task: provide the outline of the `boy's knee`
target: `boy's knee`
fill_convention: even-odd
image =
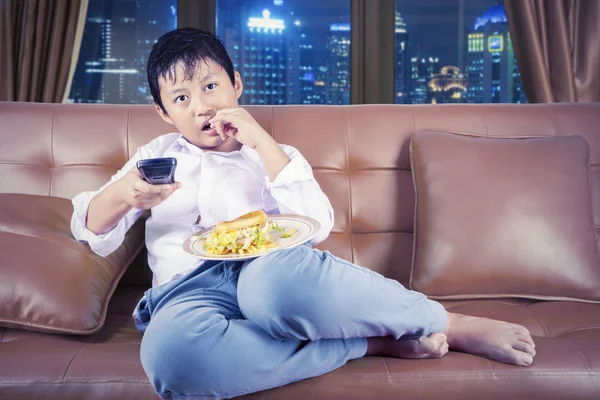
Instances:
[[[281,305],[281,298],[293,295],[293,288],[300,284],[297,277],[293,272],[293,264],[299,256],[289,257],[289,252],[297,252],[301,250],[292,249],[291,250],[278,252],[258,258],[245,265],[241,271],[238,282],[238,302],[241,310],[244,315],[248,312],[252,313],[252,310],[258,310],[262,313],[271,314],[277,314],[278,309]]]
[[[226,374],[211,354],[214,349],[214,338],[220,336],[210,332],[221,328],[215,325],[206,328],[205,330],[190,332],[188,327],[179,326],[176,321],[167,319],[153,320],[144,334],[142,341],[140,355],[143,368],[150,380],[159,395],[208,395],[214,390],[215,376]]]
[[[295,254],[300,250],[294,249],[290,249],[270,254],[260,257],[245,265],[241,271],[238,283],[238,297],[240,290],[248,289],[252,292],[262,294],[276,292],[279,288],[284,287],[289,284],[292,280],[296,279],[293,275],[291,267],[301,259]]]

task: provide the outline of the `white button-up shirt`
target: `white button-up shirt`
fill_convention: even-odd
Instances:
[[[329,234],[333,226],[333,210],[329,201],[314,178],[311,167],[299,151],[290,146],[280,145],[291,160],[273,181],[269,180],[258,153],[247,146],[242,146],[241,150],[230,152],[207,152],[189,143],[179,132],[161,136],[139,149],[133,157],[100,190],[83,192],[72,199],[74,211],[71,222],[71,230],[77,240],[87,242],[93,251],[102,256],[106,256],[118,248],[121,244],[127,231],[141,215],[143,210],[132,208],[112,230],[97,236],[86,227],[87,212],[91,199],[112,183],[122,177],[142,159],[162,157],[173,157],[177,159],[175,179],[183,185],[163,202],[151,209],[151,217],[147,220],[145,238],[148,251],[148,262],[153,274],[153,287],[168,282],[175,276],[186,272],[200,265],[203,261],[183,251],[182,244],[186,239],[203,228],[212,226],[221,221],[230,220],[259,208],[269,214],[296,214],[315,218],[321,225],[321,229],[313,240],[313,244],[323,241]],[[196,223],[200,215],[200,223]]]

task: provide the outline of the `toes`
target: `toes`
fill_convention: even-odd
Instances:
[[[515,332],[525,335],[530,335],[530,333],[524,326],[516,324],[511,324],[511,326]]]
[[[526,366],[530,366],[533,362],[533,356],[530,354],[524,353],[520,353],[517,359],[519,363],[518,365]]]
[[[449,349],[449,346],[447,342],[443,342],[437,349],[429,353],[425,354],[422,355],[421,358],[440,358],[444,356],[448,353]]]
[[[449,348],[449,344],[448,344],[446,335],[442,333],[436,333],[429,336],[430,340],[435,344],[435,349],[427,354],[426,353],[425,358],[440,358],[444,356],[448,352]]]
[[[440,353],[440,357],[442,357],[447,354],[449,350],[449,346],[448,342],[446,342],[442,345]]]
[[[415,344],[415,348],[414,349],[416,352],[427,353],[433,352],[439,349],[446,341],[446,335],[443,333],[433,333],[425,337],[421,337]]]
[[[529,344],[535,348],[535,344],[531,336],[529,335],[527,335],[517,334],[517,338],[521,341]]]
[[[492,358],[492,359],[514,365],[521,366],[530,366],[533,362],[533,355],[527,353],[519,350],[512,349],[507,351],[501,356],[497,358]]]
[[[534,347],[528,343],[522,342],[523,341],[518,341],[513,344],[513,349],[518,350],[531,355],[535,357],[536,352]]]
[[[434,343],[436,348],[438,347],[447,341],[447,336],[443,333],[439,332],[437,333],[433,333],[428,336],[432,343]]]

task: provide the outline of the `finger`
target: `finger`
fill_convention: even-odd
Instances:
[[[162,192],[163,190],[162,186],[166,186],[164,185],[154,185],[147,183],[145,180],[141,179],[139,181],[135,182],[134,187],[134,189],[142,194],[158,194]]]
[[[224,122],[229,122],[234,123],[243,120],[243,116],[236,112],[232,111],[233,112],[229,112],[221,114],[218,113],[213,117],[209,120],[209,123]]]
[[[222,121],[221,123],[220,121],[212,124],[212,125],[215,129],[223,141],[227,140],[227,135],[224,130],[224,126]]]
[[[156,193],[149,193],[143,196],[145,199],[156,204],[158,204],[167,198],[176,190],[174,184],[164,184],[160,185],[154,185],[161,191]],[[155,202],[159,199],[158,203]]]
[[[240,107],[235,107],[233,108],[225,108],[217,110],[217,111],[215,114],[215,115],[226,114],[236,113],[243,109]]]
[[[160,194],[160,199],[161,199],[159,203],[165,200],[172,195],[175,191],[181,187],[181,184],[178,182],[176,182],[172,184],[163,185],[163,190]]]
[[[137,167],[137,166],[133,165],[135,166],[132,166],[128,172],[129,173],[135,175],[140,176],[140,173]]]

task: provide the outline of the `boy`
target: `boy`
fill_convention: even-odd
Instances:
[[[154,46],[148,61],[148,79],[157,112],[163,120],[175,126],[179,133],[164,135],[141,147],[130,161],[98,192],[84,192],[73,199],[72,232],[78,240],[86,240],[99,255],[107,255],[120,245],[127,230],[146,208],[153,211],[145,226],[149,265],[153,272],[153,288],[147,291],[134,312],[137,328],[144,333],[141,348],[141,362],[157,392],[163,399],[229,398],[324,374],[355,358],[371,355],[412,358],[441,357],[450,349],[481,355],[505,363],[526,366],[532,363],[536,348],[528,331],[520,325],[448,313],[437,303],[371,271],[305,245],[242,262],[201,261],[183,251],[182,242],[196,231],[260,208],[269,213],[288,213],[304,215],[320,221],[322,228],[313,243],[326,239],[333,225],[333,208],[313,177],[309,164],[295,148],[277,144],[237,102],[244,87],[221,41],[212,34],[193,29],[181,29],[164,34]],[[136,160],[157,157],[177,157],[177,184],[151,186],[141,179],[135,167]]]

